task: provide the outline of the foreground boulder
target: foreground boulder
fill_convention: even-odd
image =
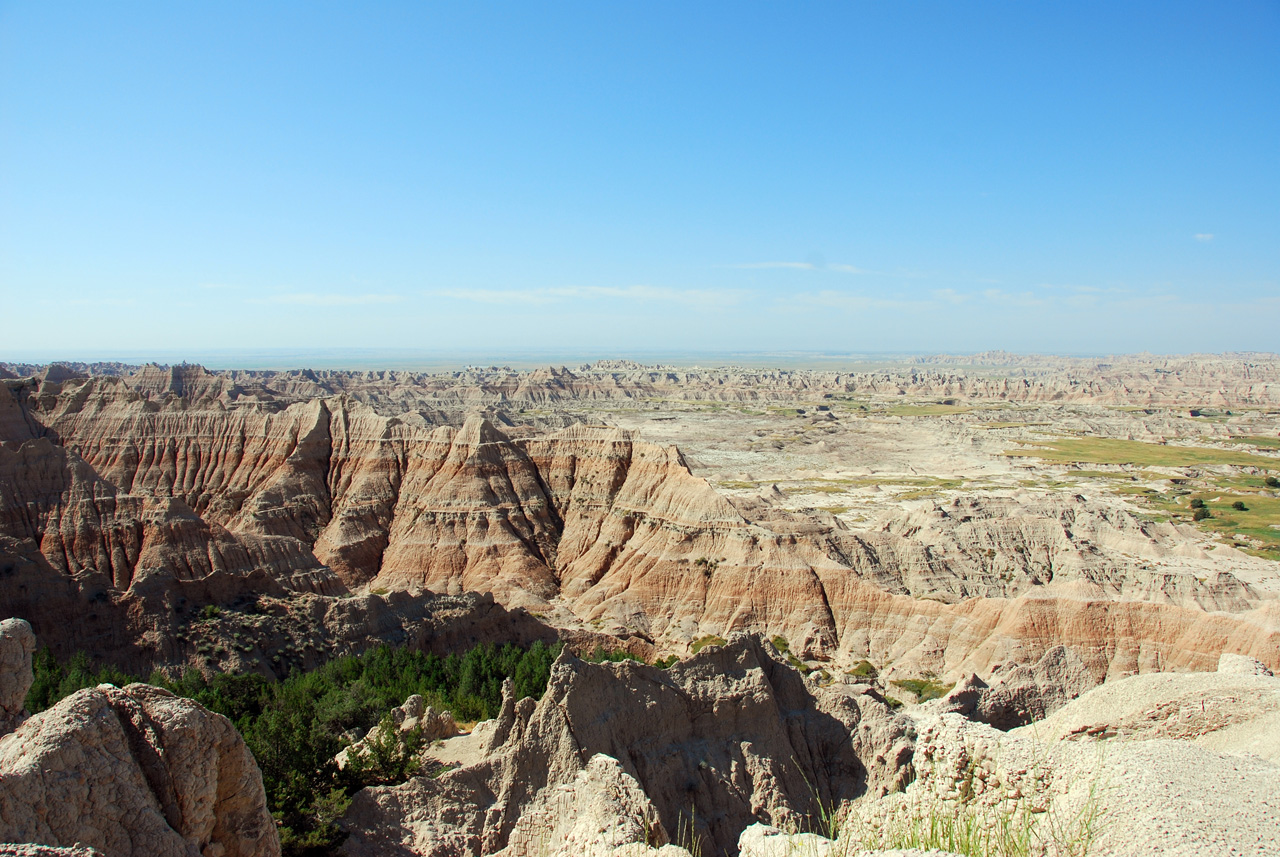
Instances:
[[[880,697],[864,686],[813,687],[759,638],[742,636],[721,647],[710,647],[666,671],[633,663],[590,665],[566,653],[555,664],[543,699],[515,701],[508,685],[500,718],[463,740],[478,742],[479,761],[433,779],[421,777],[399,786],[367,789],[357,794],[343,822],[351,835],[343,847],[349,855],[535,855],[555,851],[571,841],[580,855],[620,847],[678,844],[695,853],[737,854],[740,833],[755,822],[802,829],[820,829],[827,811],[861,795],[880,795],[905,786],[912,743],[908,719],[894,715]]]
[[[92,848],[106,857],[278,857],[281,851],[278,833],[267,808],[260,772],[241,737],[227,719],[159,688],[137,683],[120,690],[109,685],[77,692],[0,739],[0,841],[60,847]]]

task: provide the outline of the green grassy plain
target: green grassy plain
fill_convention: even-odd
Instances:
[[[1274,497],[1264,482],[1265,476],[1241,473],[1172,479],[1164,474],[1141,470],[1120,473],[1081,469],[1068,470],[1069,477],[1098,480],[1115,494],[1128,497],[1151,511],[1151,519],[1193,524],[1204,532],[1217,534],[1251,554],[1280,561],[1280,498]],[[1141,467],[1183,468],[1209,465],[1253,467],[1280,474],[1280,460],[1234,449],[1189,447],[1104,438],[1059,438],[1042,441],[1007,454],[1069,464],[1086,463]],[[1280,438],[1240,438],[1231,440],[1261,448],[1280,448]],[[1210,517],[1193,522],[1190,500],[1203,500]],[[1164,489],[1132,484],[1134,477],[1149,482],[1167,481]],[[1244,511],[1232,507],[1236,502],[1244,503]],[[1236,540],[1236,535],[1246,536],[1248,541]]]
[[[1245,436],[1229,438],[1229,442],[1238,444],[1247,445],[1263,449],[1280,449],[1280,437],[1260,436]]]
[[[1028,442],[1024,448],[1007,451],[1008,456],[1033,457],[1059,463],[1123,464],[1153,467],[1187,467],[1205,465],[1224,465],[1260,467],[1280,472],[1280,460],[1250,453],[1227,449],[1179,446],[1109,438],[1059,438],[1051,440]]]

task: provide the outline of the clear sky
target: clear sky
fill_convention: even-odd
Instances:
[[[402,348],[450,351],[572,350],[611,355],[669,350],[1164,352],[1280,349],[1280,2],[656,3],[0,3],[0,359],[245,349]]]

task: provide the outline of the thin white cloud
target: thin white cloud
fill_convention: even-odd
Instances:
[[[790,262],[776,261],[774,262],[763,262],[732,264],[723,267],[739,269],[785,269],[812,270],[816,267],[813,263],[807,262]]]
[[[541,305],[576,300],[600,300],[617,299],[642,302],[711,305],[727,305],[739,303],[744,297],[744,291],[728,289],[680,289],[640,285],[622,287],[574,286],[527,289],[443,289],[430,291],[430,295],[458,300],[500,305],[507,304]]]
[[[59,298],[55,300],[46,300],[45,303],[54,303],[65,306],[88,307],[122,307],[135,305],[137,301],[131,297],[100,296],[89,298]]]
[[[1213,233],[1198,233],[1193,236],[1196,241],[1203,242],[1210,242],[1214,240],[1215,236]]]
[[[811,292],[789,295],[779,301],[779,306],[788,308],[803,307],[817,307],[850,310],[877,310],[882,309],[911,310],[915,311],[940,308],[942,304],[933,300],[906,299],[908,300],[882,298],[834,290],[823,290],[816,292]]]
[[[1037,287],[1051,292],[1064,293],[1071,295],[1118,295],[1130,293],[1131,289],[1116,287],[1103,287],[1090,285],[1068,284],[1040,283]]]
[[[952,304],[959,304],[969,301],[973,295],[961,293],[949,288],[943,289],[934,290],[930,293],[938,300]]]
[[[427,293],[432,296],[488,304],[548,304],[554,302],[558,299],[548,294],[544,290],[509,290],[487,289],[439,289]]]
[[[873,274],[878,272],[871,271],[847,264],[820,264],[812,262],[769,261],[763,262],[741,263],[721,266],[736,269],[781,269],[804,270],[829,270],[841,273],[856,274]]]
[[[999,305],[1021,307],[1043,307],[1052,302],[1029,291],[1025,291],[1016,293],[992,288],[983,290],[982,294],[990,301]]]
[[[337,294],[291,293],[268,296],[264,298],[251,299],[250,303],[260,303],[284,305],[319,307],[350,306],[399,303],[403,298],[396,295],[372,294]]]

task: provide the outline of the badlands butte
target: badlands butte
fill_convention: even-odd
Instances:
[[[1091,768],[1079,743],[1128,736],[1197,740],[1234,728],[1232,740],[1159,757],[1202,767],[1206,777],[1268,784],[1228,803],[1241,819],[1196,829],[1197,809],[1137,839],[1104,827],[1098,853],[1132,853],[1168,838],[1166,853],[1273,853],[1280,845],[1275,748],[1251,751],[1248,735],[1273,734],[1280,643],[1280,357],[1258,354],[1076,359],[985,353],[834,370],[652,367],[621,361],[527,371],[493,367],[454,372],[210,371],[195,365],[0,364],[0,616],[24,620],[60,660],[78,653],[131,674],[259,674],[273,680],[385,643],[444,655],[481,643],[565,642],[542,702],[505,697],[502,716],[437,751],[457,772],[359,792],[342,820],[346,854],[538,854],[667,844],[690,853],[824,853],[831,845],[803,835],[834,810],[876,830],[924,793],[955,801],[957,781],[1032,794],[1059,775],[1074,812],[1095,811],[1080,771],[1107,768],[1113,781],[1160,767],[1129,747]],[[0,838],[49,846],[91,845],[107,853],[279,854],[256,796],[226,797],[247,833],[233,846],[225,819],[187,830],[160,800],[175,851],[18,824],[0,795]],[[137,686],[80,692],[0,741],[0,789],[30,742],[51,739],[64,706],[198,717]],[[1149,675],[1213,673],[1189,732],[1161,731],[1121,688]],[[1189,722],[1197,697],[1182,685],[1154,685],[1165,719]],[[670,670],[579,662],[589,651],[618,651],[647,662],[681,658]],[[1040,757],[1019,735],[1045,719],[1062,733]],[[243,745],[218,732],[238,784],[246,778]],[[1151,827],[1152,809],[1119,802],[1114,817]],[[654,740],[685,755],[659,763],[645,748]],[[1074,709],[1109,691],[1115,704]],[[724,746],[753,744],[744,761]]]

